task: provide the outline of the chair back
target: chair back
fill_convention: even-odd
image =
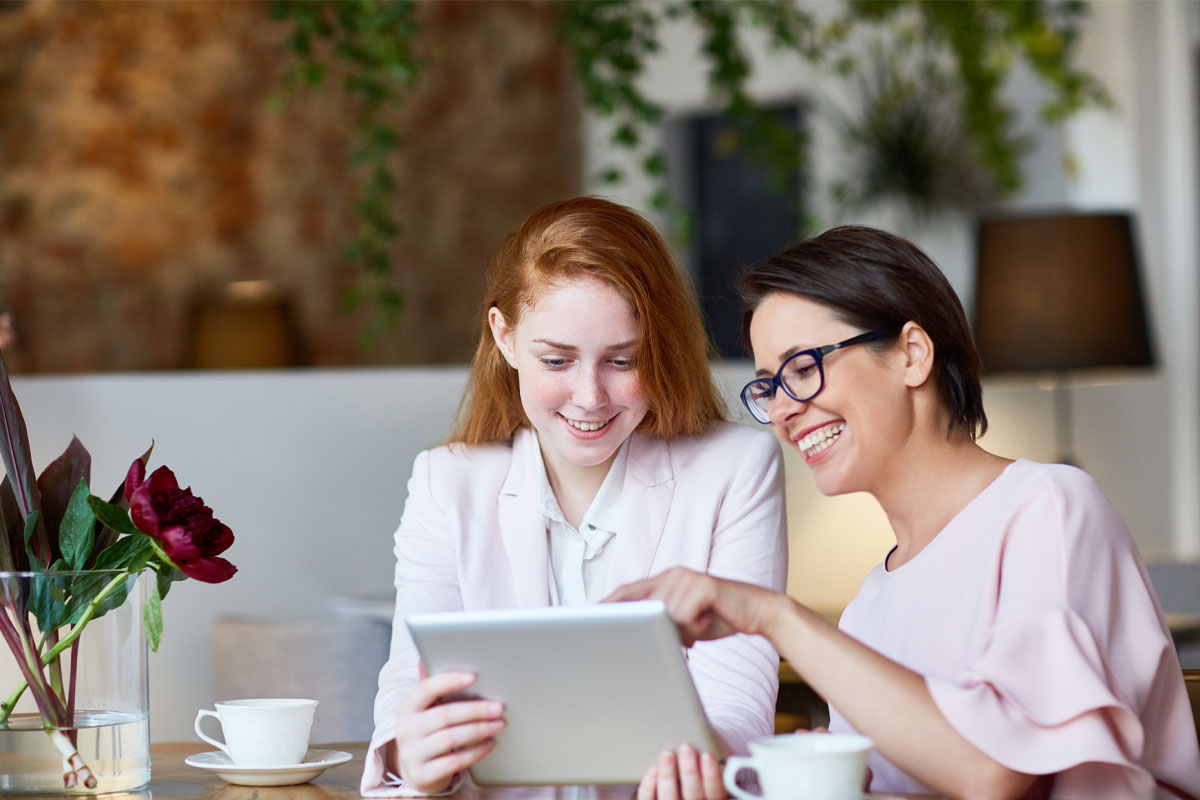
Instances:
[[[1198,740],[1200,740],[1200,669],[1183,669],[1183,676],[1193,716],[1194,722],[1196,726]]]
[[[282,620],[248,617],[223,616],[216,619],[210,632],[214,700],[259,697],[301,697],[319,700],[310,739],[314,744],[368,740],[373,732],[373,704],[379,672],[389,653],[390,626],[368,619]]]

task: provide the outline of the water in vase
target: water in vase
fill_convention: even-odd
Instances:
[[[63,757],[42,728],[40,716],[34,714],[13,714],[5,725],[0,725],[0,794],[88,794],[129,791],[144,787],[150,780],[148,721],[147,716],[101,711],[76,711],[77,750],[97,778],[98,785],[90,791],[81,785],[69,790],[63,787]]]

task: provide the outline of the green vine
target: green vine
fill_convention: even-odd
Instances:
[[[658,32],[660,10],[656,6],[620,0],[569,0],[564,4],[561,28],[564,38],[573,47],[577,72],[586,105],[595,112],[613,120],[611,142],[632,154],[647,174],[657,179],[660,184],[649,199],[650,205],[660,211],[669,207],[670,195],[662,184],[667,171],[666,155],[658,148],[652,148],[645,141],[642,131],[660,123],[664,114],[662,106],[648,98],[636,84],[647,60],[660,51]],[[613,185],[625,181],[624,171],[616,165],[606,165],[597,177],[602,183]],[[678,7],[668,6],[663,13],[672,17],[678,14]]]
[[[674,207],[666,185],[667,161],[653,134],[664,118],[664,107],[641,90],[639,80],[661,47],[660,30],[667,21],[688,21],[699,29],[711,100],[735,120],[746,151],[778,175],[808,174],[804,133],[784,125],[747,91],[753,65],[741,45],[741,33],[751,27],[764,32],[773,50],[798,59],[829,79],[844,81],[862,106],[856,114],[842,115],[843,140],[860,165],[827,189],[843,209],[893,197],[925,216],[1017,192],[1021,186],[1020,160],[1029,145],[1017,126],[1015,111],[1002,98],[1002,89],[1015,63],[1025,62],[1047,92],[1041,118],[1053,125],[1088,107],[1108,107],[1112,103],[1100,82],[1072,64],[1088,5],[1082,0],[848,0],[834,17],[819,16],[796,0],[560,0],[561,33],[573,53],[585,105],[611,124],[611,142],[655,182],[647,204],[664,212]],[[274,0],[273,14],[292,26],[290,45],[297,62],[287,73],[287,85],[323,83],[330,53],[343,64],[345,91],[359,100],[353,163],[362,175],[356,206],[361,228],[344,250],[348,259],[361,267],[359,281],[347,297],[351,308],[371,300],[376,310],[363,337],[368,343],[394,323],[404,303],[391,269],[392,245],[401,231],[390,209],[397,187],[387,162],[401,140],[384,119],[417,77],[421,66],[413,51],[415,0]],[[595,177],[603,184],[619,184],[629,177],[614,160]],[[861,58],[864,40],[877,43],[871,58]],[[906,56],[917,45],[921,58]]]
[[[388,160],[402,143],[389,118],[419,74],[421,63],[413,51],[415,0],[275,0],[271,7],[273,17],[292,24],[289,46],[297,61],[285,75],[285,87],[293,93],[301,82],[313,88],[322,84],[328,75],[327,57],[330,50],[342,65],[344,92],[356,100],[355,143],[350,162],[360,176],[355,208],[360,223],[357,233],[343,245],[344,258],[359,267],[357,281],[342,298],[347,311],[368,305],[373,311],[359,341],[365,347],[394,325],[403,307],[403,294],[395,285],[392,268],[393,244],[402,232],[392,208],[398,187]]]
[[[773,49],[790,54],[828,74],[874,91],[853,136],[861,148],[874,146],[880,172],[865,175],[859,186],[843,181],[830,188],[842,205],[867,202],[889,194],[914,204],[921,213],[934,213],[948,207],[961,207],[963,192],[933,174],[940,166],[934,157],[914,166],[897,159],[913,148],[929,149],[938,139],[915,139],[938,128],[915,118],[922,85],[938,85],[954,95],[952,107],[941,106],[942,117],[951,108],[951,126],[962,131],[969,160],[984,167],[993,195],[1012,194],[1022,186],[1019,162],[1028,144],[1016,127],[1014,110],[1002,99],[1001,90],[1014,64],[1023,59],[1049,93],[1041,117],[1052,125],[1085,108],[1112,105],[1101,83],[1071,64],[1087,6],[1082,0],[850,0],[841,14],[825,21],[793,0],[685,0],[651,5],[625,0],[566,0],[564,34],[576,53],[576,66],[588,105],[598,114],[614,120],[612,144],[634,154],[653,176],[666,172],[661,152],[649,150],[644,129],[659,122],[664,110],[636,88],[646,60],[659,49],[658,27],[666,20],[688,19],[702,31],[701,57],[708,63],[708,89],[714,103],[744,125],[747,152],[780,174],[805,168],[803,133],[787,129],[750,97],[746,85],[752,70],[738,40],[738,32],[751,26],[765,30]],[[914,43],[933,54],[922,62],[921,73],[900,77],[890,85],[871,80],[881,58],[894,68]],[[911,124],[879,125],[882,108],[903,103]],[[883,50],[864,66],[855,52],[865,36],[872,36]],[[671,199],[660,188],[649,201],[654,208],[666,208]],[[619,168],[607,166],[599,178],[610,183],[623,179]],[[982,200],[982,188],[969,197]],[[877,133],[888,138],[871,141]]]
[[[978,146],[980,159],[989,169],[1005,194],[1015,192],[1023,185],[1018,162],[1026,146],[1016,127],[1014,112],[999,95],[1012,66],[1024,59],[1050,94],[1040,110],[1044,121],[1055,125],[1088,106],[1109,107],[1112,100],[1096,78],[1072,66],[1074,51],[1088,8],[1083,0],[1048,2],[1041,0],[973,0],[969,2],[945,2],[930,0],[903,3],[892,0],[851,0],[850,11],[852,21],[882,24],[909,10],[917,15],[909,35],[919,37],[926,47],[944,47],[951,55],[962,91],[965,131]]]

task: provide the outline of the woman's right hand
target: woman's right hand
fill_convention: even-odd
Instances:
[[[722,579],[680,567],[674,567],[652,577],[622,586],[605,598],[604,603],[653,599],[661,600],[678,629],[683,645],[690,646],[696,641],[716,639],[736,633],[769,635],[771,621],[778,618],[780,607],[791,603],[786,595],[752,584]]]
[[[505,727],[503,703],[487,700],[458,700],[444,703],[444,695],[466,689],[476,680],[472,672],[448,671],[424,677],[400,703],[397,711],[394,753],[396,772],[408,787],[425,794],[435,794],[448,789],[455,774],[478,762],[492,750],[495,736]]]

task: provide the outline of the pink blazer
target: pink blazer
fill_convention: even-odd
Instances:
[[[549,606],[547,528],[538,503],[534,434],[522,428],[510,443],[476,447],[442,447],[420,453],[414,463],[405,509],[395,539],[397,597],[390,656],[380,674],[375,707],[375,727],[360,789],[371,796],[411,796],[412,790],[384,785],[382,748],[393,739],[396,707],[418,679],[418,656],[403,620],[412,612]],[[622,500],[622,525],[609,546],[613,548],[608,590],[678,565],[784,591],[787,561],[782,459],[773,434],[723,422],[701,437],[666,440],[635,433],[630,442]],[[747,741],[772,734],[779,656],[762,638],[741,635],[695,645],[688,653],[690,671],[711,723],[733,750],[744,753]],[[636,709],[630,709],[630,723],[636,724]]]

